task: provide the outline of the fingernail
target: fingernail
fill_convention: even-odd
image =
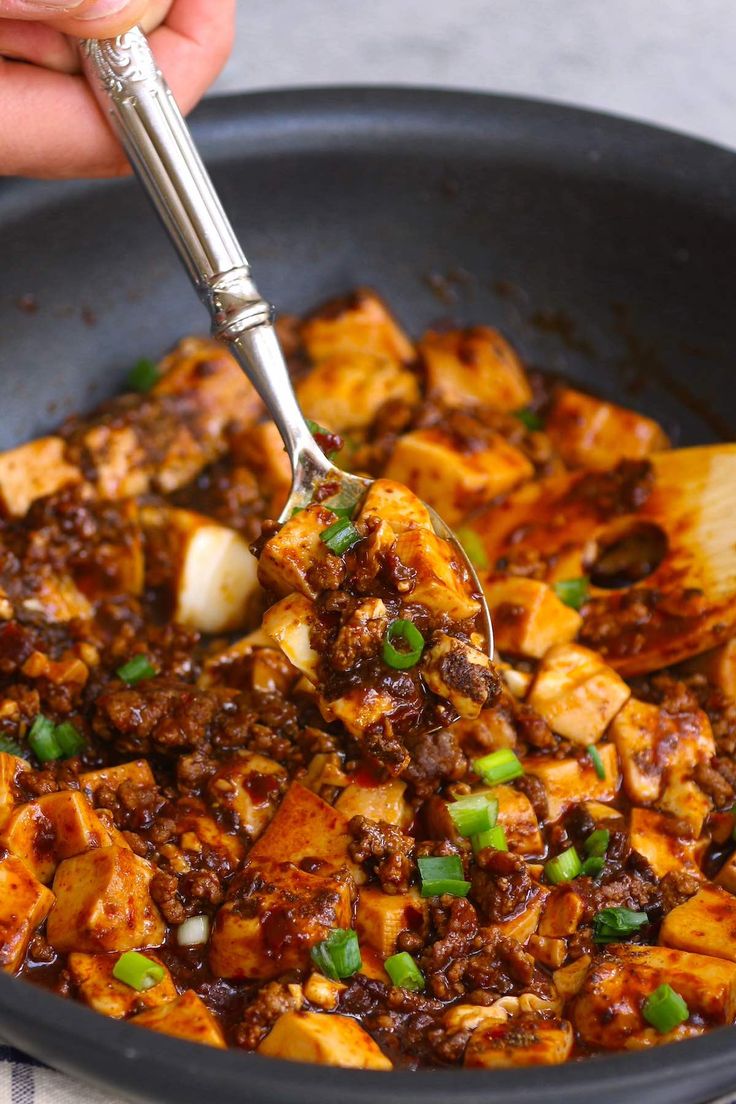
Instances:
[[[23,6],[29,13],[38,14],[36,13],[52,12],[56,14],[67,12],[73,13],[85,0],[25,0]]]
[[[80,20],[100,20],[117,14],[129,6],[129,0],[97,0],[86,10],[76,17]]]

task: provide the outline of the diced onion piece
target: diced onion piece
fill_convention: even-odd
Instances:
[[[177,929],[177,943],[184,947],[201,945],[206,943],[209,937],[210,927],[210,921],[208,917],[204,915],[197,915],[189,918],[179,925]]]

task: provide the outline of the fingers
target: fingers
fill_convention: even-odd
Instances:
[[[124,32],[141,20],[148,5],[148,0],[0,0],[0,16],[11,18],[45,22],[63,33],[83,37],[109,37]]]
[[[4,173],[51,178],[65,178],[77,176],[115,176],[127,171],[127,162],[83,78],[17,62],[0,60],[0,165]],[[189,110],[198,100],[220,70],[228,55],[232,40],[235,0],[175,0],[166,23],[151,35],[152,49],[183,110]]]
[[[63,34],[43,24],[11,19],[0,19],[0,56],[28,62],[38,66],[67,73],[73,73],[79,69],[79,60],[76,48]]]

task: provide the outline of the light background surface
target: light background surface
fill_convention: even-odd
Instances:
[[[238,0],[238,32],[236,49],[215,90],[226,92],[289,86],[358,83],[399,83],[461,87],[556,99],[644,119],[736,147],[736,0],[259,0]]]

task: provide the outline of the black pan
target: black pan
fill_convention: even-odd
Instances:
[[[727,437],[736,425],[736,394],[731,384],[736,336],[733,283],[736,266],[736,154],[670,133],[574,109],[472,94],[382,89],[262,93],[210,102],[198,112],[195,132],[264,291],[285,310],[300,310],[359,283],[377,286],[412,332],[442,319],[498,324],[531,363],[552,368],[658,417],[683,442]],[[205,327],[205,317],[133,181],[68,185],[9,182],[0,186],[0,362],[4,384],[0,447],[12,445],[115,392],[137,357],[156,355],[181,334]],[[675,1046],[561,1067],[487,1073],[471,1071],[384,1074],[308,1067],[197,1047],[114,1022],[2,975],[0,979],[0,1034],[33,1055],[115,1092],[173,1104],[409,1104],[419,1097],[430,1104],[623,1104],[698,1104],[736,1086],[733,1028]]]

